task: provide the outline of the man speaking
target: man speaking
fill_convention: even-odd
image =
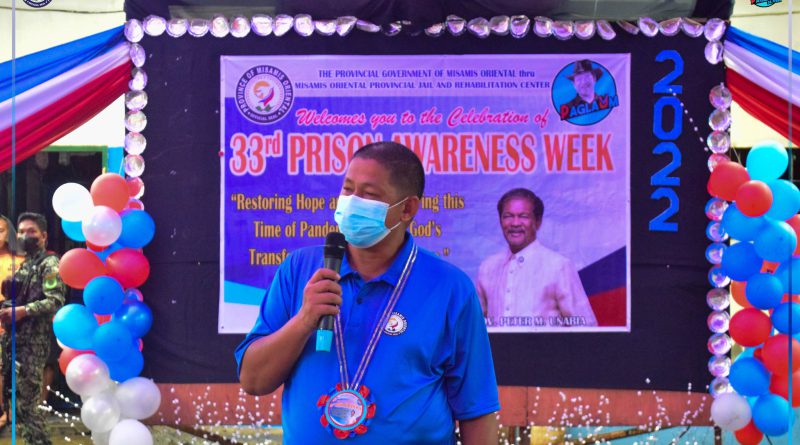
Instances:
[[[496,411],[500,409],[491,352],[480,303],[470,279],[463,272],[428,251],[419,248],[407,230],[420,207],[424,186],[424,171],[418,157],[405,146],[391,142],[377,142],[357,150],[346,172],[334,218],[348,243],[339,273],[323,267],[323,246],[299,249],[291,254],[278,269],[254,327],[236,351],[241,385],[249,394],[266,395],[284,384],[282,407],[285,444],[294,445],[340,443],[340,438],[365,445],[389,440],[394,444],[455,444],[455,421],[458,421],[463,445],[497,443]],[[334,338],[332,352],[317,352],[314,337],[321,317],[334,316]]]

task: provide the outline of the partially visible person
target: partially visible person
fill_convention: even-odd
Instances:
[[[516,188],[504,194],[497,204],[500,225],[508,247],[484,260],[479,267],[478,280],[478,292],[489,327],[520,326],[561,327],[575,327],[596,326],[597,322],[573,262],[543,245],[536,237],[541,224],[545,207],[541,199],[528,189]]]
[[[24,256],[18,255],[16,233],[13,223],[4,215],[0,215],[0,283],[4,282],[12,277],[14,273],[20,266],[24,260]],[[9,423],[7,414],[4,409],[0,417],[0,431],[2,431]],[[0,401],[5,407],[4,398],[0,393]],[[0,293],[0,304],[5,300],[4,296]],[[2,375],[0,375],[0,388],[3,384]],[[0,336],[4,331],[0,326]],[[0,351],[0,357],[2,357],[2,351]]]
[[[17,248],[16,232],[13,223],[5,216],[0,213],[0,282],[4,281],[8,278],[12,276],[14,272],[22,262],[24,257],[19,254]]]
[[[5,302],[0,310],[0,322],[6,331],[1,338],[3,353],[2,374],[6,411],[10,410],[12,372],[16,368],[16,417],[22,437],[28,444],[51,445],[46,426],[44,412],[38,408],[43,386],[43,371],[51,349],[52,317],[65,302],[66,288],[58,273],[58,256],[46,250],[47,234],[47,223],[43,215],[27,212],[19,215],[17,228],[19,245],[25,254],[25,261],[13,276],[16,293],[16,306],[12,308],[9,301]],[[11,359],[11,328],[12,318],[15,322],[16,344],[16,367]]]

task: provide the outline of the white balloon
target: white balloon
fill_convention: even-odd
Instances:
[[[109,378],[108,383],[101,390],[96,393],[91,395],[81,396],[79,394],[82,404],[91,397],[96,394],[104,392],[109,392],[113,395],[114,391],[115,391],[117,386],[117,382]],[[122,416],[119,417],[122,419]]]
[[[721,395],[714,400],[711,407],[711,416],[713,421],[721,428],[730,431],[736,431],[748,425],[751,419],[751,407],[745,398],[735,393],[728,393]]]
[[[112,430],[109,441],[109,445],[153,445],[153,438],[148,428],[139,421],[130,419],[126,419],[119,422]]]
[[[82,220],[82,231],[88,242],[100,246],[109,246],[119,238],[122,230],[122,223],[120,215],[110,207],[104,206],[95,206],[86,214]]]
[[[160,392],[156,384],[151,380],[141,377],[134,377],[120,384],[116,389],[115,396],[120,407],[122,416],[133,419],[145,419],[155,414],[160,406],[161,398]]]
[[[107,431],[108,432],[92,432],[91,437],[94,445],[109,445],[109,440],[111,432]]]
[[[57,188],[53,196],[52,201],[54,210],[62,219],[74,222],[82,220],[84,216],[90,212],[94,205],[90,192],[86,188],[79,184],[75,183],[66,183]]]
[[[112,391],[107,391],[95,395],[91,397],[83,403],[81,410],[81,421],[93,432],[100,433],[110,431],[118,424],[120,416],[120,410]]]
[[[67,367],[65,375],[66,381],[70,389],[77,394],[83,397],[90,397],[107,389],[111,382],[109,370],[106,364],[94,354],[82,354],[72,359]]]

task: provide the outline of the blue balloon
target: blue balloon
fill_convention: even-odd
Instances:
[[[732,238],[742,241],[753,241],[759,233],[765,221],[764,216],[754,218],[746,216],[739,211],[734,203],[728,206],[722,218],[722,225],[726,233]]]
[[[740,242],[727,248],[722,258],[721,266],[724,273],[732,279],[738,281],[747,281],[753,275],[759,273],[763,262],[757,253],[755,248],[751,243],[745,242]]]
[[[765,216],[778,221],[784,221],[792,217],[800,211],[800,191],[792,182],[785,180],[775,180],[767,183],[773,194],[773,201],[772,205]]]
[[[134,338],[142,338],[151,328],[153,319],[151,310],[146,304],[137,300],[129,300],[125,301],[123,305],[112,315],[112,320],[117,320],[125,325],[131,333]]]
[[[120,360],[116,361],[105,361],[109,369],[111,378],[119,382],[123,382],[140,374],[144,366],[144,361],[142,353],[136,348],[134,348],[124,357]]]
[[[98,327],[98,323],[92,312],[85,306],[78,304],[67,304],[58,311],[53,320],[53,326],[56,337],[61,343],[70,348],[81,350],[88,350],[92,348],[92,338]]]
[[[97,356],[106,361],[119,361],[129,354],[133,348],[131,333],[128,330],[121,322],[112,320],[98,327],[92,337],[93,348]]]
[[[793,256],[791,260],[782,263],[777,269],[774,274],[781,282],[783,289],[783,293],[800,294],[800,257]]]
[[[780,333],[794,335],[800,333],[800,304],[787,302],[781,304],[776,307],[771,317],[774,328],[780,332]],[[791,332],[789,331],[790,319],[791,321]]]
[[[155,230],[155,224],[151,216],[145,210],[131,210],[126,212],[122,216],[122,231],[118,241],[123,246],[134,248],[140,248],[145,246],[152,240]]]
[[[793,419],[793,411],[788,401],[782,397],[774,394],[767,394],[759,397],[754,406],[752,412],[752,418],[755,425],[760,431],[769,436],[780,436],[788,432],[791,426]]]
[[[754,241],[754,246],[758,255],[765,260],[773,262],[782,262],[790,258],[796,247],[797,243],[797,235],[790,225],[782,221],[768,221],[762,227],[761,231],[756,237]]]
[[[752,180],[770,181],[779,178],[786,170],[788,166],[789,158],[787,151],[783,146],[773,141],[766,141],[753,147],[747,155],[746,168]]]
[[[734,389],[740,394],[744,396],[760,396],[769,392],[770,378],[770,374],[764,365],[754,358],[745,358],[734,361],[730,369],[729,380]]]
[[[102,251],[98,252],[91,251],[94,253],[103,261],[105,262],[106,258],[112,253],[125,247],[121,245],[117,242],[115,242]]]
[[[89,281],[84,290],[83,296],[85,304],[92,312],[102,315],[106,315],[114,313],[122,305],[124,298],[124,290],[121,284],[114,278],[107,276],[100,276]]]
[[[770,274],[760,273],[750,277],[745,288],[745,295],[747,300],[755,307],[762,310],[766,310],[771,309],[781,303],[784,293],[784,289],[779,278]]]
[[[85,242],[86,240],[82,230],[82,221],[69,221],[62,219],[61,222],[62,228],[65,234],[71,239],[78,242]]]

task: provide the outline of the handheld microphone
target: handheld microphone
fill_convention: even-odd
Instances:
[[[339,232],[331,232],[326,236],[324,248],[324,254],[323,267],[334,271],[338,274],[343,260],[347,244],[344,235]],[[330,315],[325,315],[320,319],[316,336],[316,351],[320,351],[329,352],[330,350],[333,337],[334,321],[334,317]]]

